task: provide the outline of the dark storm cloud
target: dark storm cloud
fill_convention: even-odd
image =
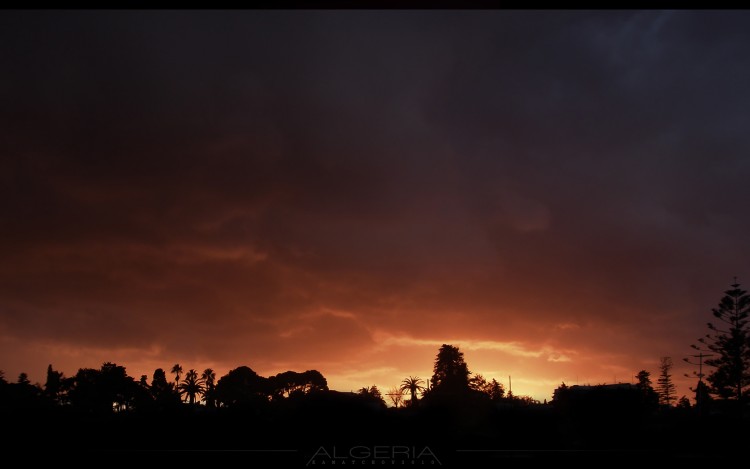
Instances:
[[[376,330],[435,339],[458,327],[463,337],[540,342],[558,324],[576,324],[566,344],[586,342],[595,326],[620,331],[619,353],[645,324],[676,350],[699,333],[707,310],[733,274],[744,275],[748,157],[750,50],[745,12],[261,12],[128,12],[5,12],[0,17],[2,159],[0,165],[3,265],[0,269],[0,336],[102,347],[162,347],[166,356],[191,356],[230,363],[247,359],[287,361],[300,350],[322,361],[371,346]],[[607,346],[593,338],[588,343],[597,351]]]

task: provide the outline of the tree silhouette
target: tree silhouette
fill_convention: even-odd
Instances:
[[[397,408],[401,406],[403,402],[403,390],[398,386],[394,386],[388,391],[387,395],[393,404],[393,406]]]
[[[357,394],[361,396],[366,400],[371,402],[377,404],[378,407],[386,407],[386,404],[382,396],[382,394],[376,385],[373,385],[369,387],[363,387],[358,390]]]
[[[659,403],[663,405],[671,406],[672,401],[675,397],[676,388],[672,381],[670,372],[673,365],[671,357],[662,357],[660,363],[660,375],[657,381],[658,387]]]
[[[636,386],[646,407],[650,408],[658,405],[659,400],[659,396],[652,386],[652,383],[650,377],[650,371],[642,370],[636,374],[637,381]]]
[[[203,380],[205,386],[205,390],[203,394],[206,405],[211,408],[215,407],[215,385],[216,373],[210,368],[206,368],[201,375],[201,379]]]
[[[120,366],[110,362],[105,362],[100,369],[99,378],[100,380],[98,384],[99,388],[104,390],[104,395],[111,398],[110,403],[114,410],[121,411],[129,409],[133,403],[134,399],[134,390],[137,386],[133,378],[128,376],[124,366]]]
[[[494,378],[489,382],[485,382],[485,385],[480,390],[489,396],[491,400],[495,401],[499,401],[504,398],[505,394],[504,386],[495,379]]]
[[[276,400],[295,395],[303,395],[318,391],[328,390],[327,382],[321,373],[316,370],[308,370],[301,373],[290,371],[283,372],[268,378],[268,392],[271,397]]]
[[[240,366],[219,379],[217,383],[215,392],[217,401],[221,406],[241,408],[256,405],[267,402],[267,392],[268,386],[267,379],[259,375],[249,367],[245,366]]]
[[[176,364],[172,367],[171,371],[175,376],[174,390],[178,391],[180,380],[180,378],[183,372],[183,369],[180,364]]]
[[[566,404],[570,392],[569,389],[570,389],[563,381],[560,386],[553,391],[552,404],[557,407],[560,407]]]
[[[139,386],[132,378],[128,376],[124,367],[106,361],[100,369],[80,369],[74,378],[68,395],[71,403],[74,407],[86,412],[98,414],[107,414],[115,411],[119,412],[128,410],[135,406],[138,395]]]
[[[470,373],[467,365],[464,360],[463,353],[459,351],[458,347],[446,344],[443,344],[440,348],[437,355],[434,366],[434,371],[431,381],[432,393],[462,393],[469,391],[469,377]]]
[[[186,373],[185,377],[178,387],[179,394],[184,394],[190,405],[195,404],[197,396],[202,395],[205,389],[203,379],[200,378],[196,370],[191,369]]]
[[[308,370],[302,373],[302,377],[304,384],[303,391],[308,394],[312,392],[321,391],[327,391],[328,387],[326,378],[317,370]]]
[[[750,330],[748,326],[748,317],[750,313],[750,297],[735,280],[730,289],[726,291],[717,308],[712,309],[713,316],[721,322],[717,325],[711,322],[707,323],[710,332],[698,340],[716,355],[712,358],[706,359],[705,364],[715,369],[706,377],[711,386],[711,392],[725,399],[733,398],[741,403],[745,389],[750,385]]]
[[[695,389],[690,388],[695,392],[696,407],[700,416],[704,415],[707,413],[711,406],[713,399],[710,394],[710,390],[703,380],[699,380],[699,381]]]
[[[417,405],[417,393],[425,390],[425,387],[421,385],[424,384],[424,380],[418,377],[413,377],[411,376],[404,379],[401,384],[400,389],[404,392],[409,391],[411,398],[409,404],[411,406]]]
[[[530,396],[526,395],[520,395],[522,396],[515,397],[516,401],[521,404],[526,406],[534,404],[540,404],[540,401],[537,400]]]
[[[484,377],[480,374],[476,374],[469,379],[469,387],[474,390],[484,392],[484,389],[487,387],[488,383]]]
[[[159,368],[154,371],[151,384],[149,391],[156,403],[157,407],[163,410],[165,409],[172,408],[180,404],[179,394],[174,389],[172,383],[168,382],[167,379],[166,372],[161,368]]]
[[[154,398],[158,399],[161,394],[166,393],[171,391],[171,385],[166,378],[166,374],[164,370],[159,368],[154,371],[150,388]]]
[[[43,398],[43,392],[40,386],[31,384],[26,373],[20,373],[16,383],[8,383],[4,378],[0,379],[0,388],[3,392],[0,395],[0,413],[3,417],[3,423],[5,423],[3,408],[12,412],[21,412],[40,409],[44,404],[50,402]]]
[[[646,392],[653,391],[652,384],[650,377],[650,371],[642,370],[637,373],[636,377],[637,381],[636,385],[642,392]]]
[[[504,386],[495,379],[494,378],[489,382],[480,374],[476,374],[469,379],[469,387],[473,390],[480,392],[488,396],[491,400],[496,401],[502,400],[505,396]]]
[[[89,368],[80,368],[74,378],[74,382],[69,394],[71,405],[75,408],[88,413],[96,413],[111,412],[112,404],[112,400],[103,399],[98,389],[100,370]]]
[[[51,363],[47,370],[47,377],[44,388],[45,388],[45,395],[54,402],[58,403],[61,402],[61,398],[63,393],[63,388],[64,378],[63,373],[53,370]]]

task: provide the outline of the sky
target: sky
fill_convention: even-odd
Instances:
[[[48,363],[70,376],[80,368],[115,361],[137,378],[159,367],[214,368],[219,376],[243,364],[266,376],[289,370],[319,369],[334,390],[348,391],[375,384],[384,391],[411,375],[429,379],[438,348],[444,343],[460,346],[471,371],[512,386],[514,393],[548,400],[557,385],[632,382],[638,370],[647,369],[656,383],[660,356],[672,356],[678,395],[690,394],[692,367],[683,362],[734,276],[748,280],[750,173],[750,11],[377,11],[2,11],[0,15],[0,368],[10,380],[22,371],[43,384]]]

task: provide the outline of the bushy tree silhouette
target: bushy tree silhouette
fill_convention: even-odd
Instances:
[[[100,414],[110,413],[114,411],[124,411],[130,409],[135,404],[139,386],[126,372],[125,367],[108,362],[105,362],[100,369],[80,369],[74,378],[72,388],[68,393],[71,404],[82,411]]]
[[[268,391],[272,398],[277,400],[297,394],[302,395],[317,391],[328,390],[327,381],[318,370],[308,370],[302,373],[292,371],[288,371],[272,376],[268,379]]]
[[[376,385],[372,385],[372,386],[360,388],[356,393],[361,396],[366,400],[375,404],[379,407],[386,407],[386,404],[379,389]]]
[[[505,393],[504,386],[495,379],[494,378],[488,382],[481,374],[477,374],[469,379],[469,387],[486,395],[493,401],[499,401],[505,397]]]
[[[232,370],[226,375],[220,378],[216,386],[216,394],[217,402],[222,406],[239,408],[251,406],[267,401],[267,390],[268,386],[266,378],[260,376],[250,368],[246,366],[241,366]]]
[[[42,389],[37,385],[32,385],[26,373],[20,373],[16,382],[11,384],[4,379],[0,380],[0,389],[2,389],[2,395],[0,395],[0,410],[5,409],[11,412],[20,413],[28,411],[36,411],[44,407],[46,400]],[[0,414],[1,419],[3,414]]]
[[[179,405],[180,401],[179,395],[173,387],[173,384],[167,381],[166,372],[161,368],[159,368],[154,371],[149,391],[158,409],[163,410],[172,409]]]
[[[470,372],[462,354],[457,347],[443,343],[439,350],[435,362],[433,375],[431,379],[431,393],[444,394],[464,393],[469,391],[469,380]]]

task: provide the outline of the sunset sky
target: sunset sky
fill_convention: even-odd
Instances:
[[[410,374],[429,379],[437,349],[445,342],[461,347],[471,371],[512,384],[514,393],[546,399],[559,384],[630,382],[640,368],[657,375],[660,356],[673,356],[679,397],[695,382],[681,377],[693,369],[682,362],[734,275],[750,286],[750,12],[257,11],[139,12],[4,12],[0,16],[0,367],[10,381],[23,371],[42,383],[48,363],[68,374],[112,360],[136,377],[179,362],[185,369],[213,367],[219,376],[243,364],[264,375],[317,368],[335,390],[347,391],[374,384],[386,390]]]

